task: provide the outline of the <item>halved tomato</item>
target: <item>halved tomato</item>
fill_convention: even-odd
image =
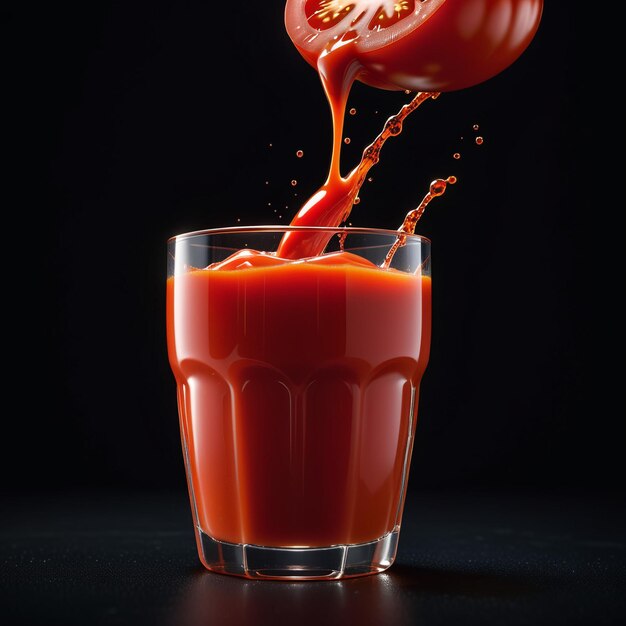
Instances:
[[[408,89],[412,91],[452,91],[478,84],[496,75],[514,62],[527,47],[537,31],[543,8],[543,0],[286,0],[285,21],[288,34],[304,58],[316,68],[319,56],[339,43],[350,41],[355,62],[359,65],[357,78],[364,83],[386,89]]]

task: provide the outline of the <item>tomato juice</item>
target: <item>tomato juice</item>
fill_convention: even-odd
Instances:
[[[375,540],[398,527],[415,422],[419,384],[427,362],[430,342],[431,293],[429,276],[380,269],[346,252],[300,262],[287,262],[240,269],[198,269],[168,279],[167,288],[169,358],[178,384],[180,418],[198,527],[209,536],[224,542],[270,546],[310,547],[360,543]]]

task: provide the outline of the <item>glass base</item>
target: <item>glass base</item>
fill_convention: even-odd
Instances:
[[[336,545],[326,547],[304,548],[278,548],[247,544],[237,544],[224,542],[214,539],[198,528],[200,557],[204,565],[211,571],[253,579],[296,580],[334,580],[380,573],[390,567],[396,556],[399,532],[398,528],[375,541],[358,544]]]

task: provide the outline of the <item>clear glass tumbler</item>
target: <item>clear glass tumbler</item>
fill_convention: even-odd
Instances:
[[[257,579],[336,579],[382,572],[395,560],[416,424],[419,384],[429,357],[431,319],[430,241],[418,235],[407,236],[388,266],[385,261],[398,233],[377,229],[262,226],[218,229],[181,234],[168,241],[167,330],[169,360],[177,383],[181,437],[199,557],[208,570]],[[323,252],[312,258],[281,260],[276,253],[284,237],[300,237],[315,242]]]

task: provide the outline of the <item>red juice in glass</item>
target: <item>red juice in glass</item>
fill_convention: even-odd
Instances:
[[[416,421],[419,384],[428,360],[431,317],[431,290],[428,240],[412,235],[394,257],[395,267],[381,268],[396,237],[395,232],[360,229],[315,229],[330,240],[329,249],[340,244],[342,249],[295,261],[247,250],[232,254],[245,238],[267,252],[290,228],[279,230],[227,229],[179,236],[170,241],[171,270],[167,283],[167,326],[170,363],[177,382],[182,439],[200,557],[209,569],[253,577],[335,578],[383,571],[395,556]]]

